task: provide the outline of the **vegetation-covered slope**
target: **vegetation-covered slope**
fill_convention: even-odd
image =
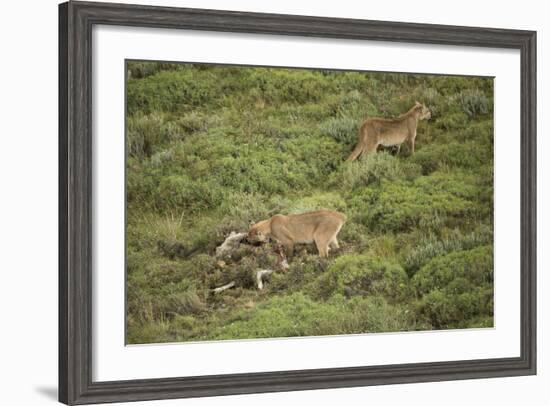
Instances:
[[[127,97],[127,340],[132,343],[336,334],[493,326],[493,79],[437,76],[130,62]],[[260,268],[274,268],[278,259],[269,250],[243,245],[232,261],[218,261],[213,251],[231,231],[247,231],[249,224],[279,213],[297,213],[321,208],[334,209],[347,214],[347,221],[339,235],[341,248],[322,261],[313,246],[299,247],[287,271],[273,274],[262,291],[255,288],[254,272]],[[404,145],[398,157],[390,147],[355,163],[343,163],[356,142],[357,129],[366,116],[393,117],[408,110],[417,99],[432,110],[432,119],[419,125],[415,155],[411,155]],[[236,280],[236,287],[215,295],[210,289]]]

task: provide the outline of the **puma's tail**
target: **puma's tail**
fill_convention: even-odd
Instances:
[[[354,149],[350,155],[346,160],[346,162],[350,162],[356,160],[361,154],[363,152],[364,146],[362,142],[362,135],[365,130],[366,121],[366,117],[365,120],[358,130],[358,138],[357,143]]]

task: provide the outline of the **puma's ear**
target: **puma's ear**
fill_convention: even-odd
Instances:
[[[415,100],[415,105],[418,106],[422,105],[421,104],[420,102],[416,101]]]

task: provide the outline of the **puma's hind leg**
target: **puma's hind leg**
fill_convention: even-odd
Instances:
[[[317,246],[318,251],[321,258],[328,258],[329,247],[328,244],[316,244]]]
[[[362,157],[364,157],[372,153],[376,153],[377,149],[380,144],[375,138],[376,137],[367,137],[365,144],[365,148],[364,148]]]
[[[366,128],[362,127],[360,130],[360,132],[357,143],[354,149],[350,155],[346,160],[346,162],[353,161],[360,157],[362,158],[366,154],[370,152],[373,148],[372,144],[373,142],[373,136],[369,134]],[[375,141],[374,151],[376,151],[377,144]]]
[[[337,236],[341,229],[343,225],[343,222],[342,224],[336,225],[336,228],[332,237],[330,240],[329,245],[333,248],[338,249],[340,248],[339,243],[337,239]]]
[[[327,258],[331,247],[334,248],[340,248],[337,239],[337,235],[341,228],[343,224],[336,224],[332,221],[331,223],[320,225],[315,232],[313,236],[316,245],[319,252],[320,257]]]
[[[315,243],[318,250],[319,256],[322,258],[326,258],[328,257],[329,249],[329,241],[325,239],[320,236],[315,236]]]
[[[350,155],[346,160],[346,162],[354,161],[356,159],[360,156],[363,151],[363,145],[361,141],[358,141],[358,142],[354,149]]]

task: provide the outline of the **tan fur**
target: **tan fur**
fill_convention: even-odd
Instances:
[[[402,144],[405,140],[409,143],[412,153],[414,153],[415,137],[416,139],[418,121],[431,118],[431,112],[426,106],[416,101],[414,106],[406,113],[396,118],[389,119],[379,118],[368,118],[362,125],[359,130],[358,141],[353,151],[346,161],[353,161],[362,155],[366,155],[373,152],[375,153],[379,145],[390,146],[398,145],[398,155]]]
[[[344,214],[334,211],[322,209],[322,210],[315,211],[294,215],[276,215],[267,220],[260,221],[252,226],[249,231],[248,236],[249,240],[264,242],[268,237],[272,237],[280,242],[285,248],[287,255],[292,255],[295,243],[315,243],[321,257],[327,257],[331,246],[335,248],[339,248],[337,236],[346,219]]]

